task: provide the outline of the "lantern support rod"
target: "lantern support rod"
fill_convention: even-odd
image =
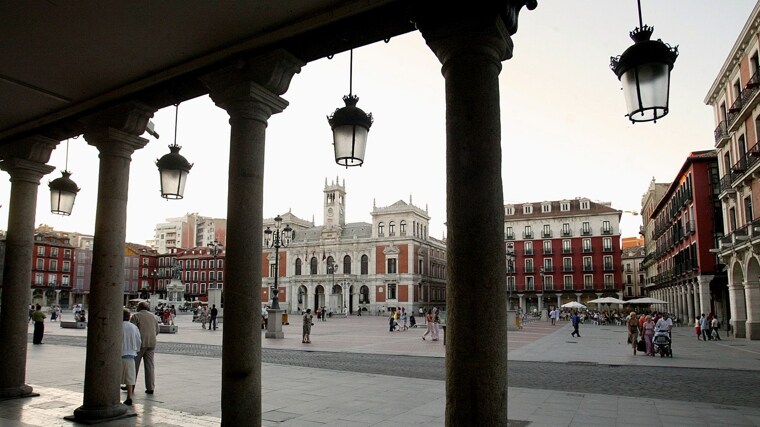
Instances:
[[[67,137],[66,144],[66,149],[65,162],[65,166],[64,170],[68,170],[68,162],[69,144],[69,140]]]
[[[178,118],[178,108],[179,104],[175,104],[175,121],[174,138],[174,142],[173,143],[175,147],[177,145],[176,141],[177,141]]]
[[[351,49],[350,52],[350,58],[349,85],[349,96],[353,95],[352,94],[352,85],[353,65],[353,49]]]
[[[639,28],[643,28],[643,24],[641,8],[641,0],[637,0],[638,8],[639,26]]]

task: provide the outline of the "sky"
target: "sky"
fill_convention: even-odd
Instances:
[[[512,59],[503,62],[500,77],[504,203],[536,202],[581,197],[611,203],[613,208],[636,213],[651,179],[670,183],[691,151],[714,148],[713,131],[716,125],[711,107],[704,105],[705,97],[755,5],[755,0],[642,0],[643,23],[655,27],[653,38],[678,46],[680,54],[672,71],[670,113],[656,123],[631,124],[626,117],[622,87],[609,66],[610,57],[620,55],[632,42],[627,33],[639,24],[635,0],[540,0],[535,11],[521,10]],[[445,114],[444,80],[440,72],[441,65],[416,31],[354,50],[353,93],[360,97],[358,106],[374,116],[363,167],[345,168],[335,165],[327,116],[343,104],[342,98],[349,90],[349,52],[306,64],[283,96],[290,104],[284,111],[271,117],[267,128],[264,192],[264,218],[287,212],[323,225],[322,199],[325,180],[346,182],[347,222],[370,222],[373,206],[384,207],[403,199],[429,212],[431,237],[446,237]],[[126,240],[139,244],[153,238],[155,224],[192,212],[211,217],[226,218],[229,135],[228,115],[205,96],[180,104],[176,137],[184,156],[194,165],[189,176],[184,199],[167,201],[160,197],[156,160],[167,152],[174,138],[175,107],[162,108],[153,118],[160,139],[144,134],[151,142],[132,156]],[[64,231],[94,232],[98,174],[98,151],[81,137],[69,140],[68,170],[81,189],[70,217],[50,214],[48,182],[58,177],[66,164],[66,140],[55,150],[49,163],[57,168],[40,183],[36,221]],[[637,236],[642,217],[623,213],[620,232],[624,237]],[[0,224],[7,225],[10,181],[0,179]]]

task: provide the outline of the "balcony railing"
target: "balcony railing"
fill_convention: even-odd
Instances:
[[[571,247],[569,248],[562,248],[562,254],[571,254],[573,252]]]
[[[607,246],[603,247],[603,252],[613,252],[613,248],[611,246],[607,247],[605,247]]]
[[[735,191],[731,185],[734,178],[734,174],[730,172],[727,172],[720,180],[720,187],[721,191],[734,192],[736,192]]]
[[[561,229],[561,237],[572,237],[572,230],[567,229],[563,229],[562,231]]]
[[[573,266],[564,265],[562,268],[562,272],[567,273],[572,273],[574,269],[573,270]]]
[[[506,234],[506,239],[509,240],[514,240],[514,233],[510,233]]]
[[[582,229],[581,231],[581,235],[584,236],[591,236],[592,234],[591,230],[589,229]]]
[[[525,267],[525,272],[526,274],[530,274],[534,273],[534,267],[530,266],[532,267]]]
[[[563,287],[565,291],[566,290],[572,290],[574,289],[574,285],[571,283],[565,283]]]
[[[604,235],[611,235],[613,232],[612,228],[608,227],[607,228],[603,227],[601,229],[601,234]]]
[[[604,266],[604,271],[613,271],[614,269],[614,268],[613,264],[609,263],[605,263]]]
[[[543,266],[541,270],[541,274],[544,275],[542,274],[552,273],[553,271],[553,266]]]
[[[522,234],[524,239],[533,239],[533,232],[523,232]]]
[[[593,265],[587,264],[588,265],[583,265],[583,271],[586,272],[590,272],[594,270]]]
[[[552,236],[552,231],[550,230],[546,231],[545,229],[543,232],[542,230],[542,238],[551,238]]]
[[[582,252],[585,253],[589,253],[593,252],[593,247],[583,247]]]
[[[725,120],[722,120],[718,125],[714,131],[714,136],[716,145],[719,145],[721,141],[728,138],[729,136],[727,124]]]
[[[533,249],[525,249],[524,254],[527,255],[532,255],[534,254]]]
[[[544,255],[548,255],[552,254],[552,248],[543,248],[543,253]]]

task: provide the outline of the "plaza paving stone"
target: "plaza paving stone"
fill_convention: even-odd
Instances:
[[[740,399],[730,399],[753,385],[751,376],[760,373],[760,343],[730,338],[719,342],[697,342],[692,328],[677,328],[674,333],[674,359],[630,355],[622,327],[581,325],[582,339],[570,338],[570,328],[564,321],[554,327],[547,322],[535,322],[509,334],[510,384],[508,405],[512,425],[551,426],[608,425],[751,425],[760,426],[760,409]],[[311,345],[301,344],[299,318],[285,326],[285,340],[262,339],[263,426],[371,426],[444,426],[445,392],[443,379],[417,378],[402,367],[385,374],[359,372],[362,364],[385,360],[391,367],[399,365],[399,360],[427,359],[427,366],[442,366],[445,349],[442,342],[421,341],[422,328],[401,332],[388,332],[387,318],[368,316],[329,319],[314,326]],[[110,426],[194,426],[219,425],[221,413],[220,396],[221,348],[224,324],[216,331],[204,330],[187,315],[178,316],[179,333],[159,335],[160,345],[166,347],[156,356],[158,386],[154,395],[144,394],[139,377],[133,408],[137,416],[103,424]],[[86,330],[61,329],[52,321],[46,324],[48,344],[28,347],[27,380],[40,397],[0,401],[0,426],[72,426],[62,419],[82,403]],[[738,380],[728,381],[737,387],[717,390],[714,399],[725,396],[725,401],[695,404],[701,391],[687,389],[690,378],[710,375],[747,376],[747,385]],[[648,366],[654,376],[657,369],[671,368],[675,372],[685,372],[680,383],[671,379],[672,389],[664,389],[664,397],[646,397]],[[630,369],[642,392],[631,395],[611,394],[620,389],[599,387],[599,379],[615,382],[604,370]],[[346,358],[333,369],[297,365],[305,359],[322,357],[324,366],[335,366],[335,358]],[[511,386],[519,382],[514,372],[533,372],[533,385]],[[591,392],[563,374],[589,377]],[[266,363],[279,355],[281,360],[290,356],[292,364]]]

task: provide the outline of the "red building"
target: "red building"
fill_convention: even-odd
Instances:
[[[221,248],[215,256],[213,249],[206,246],[177,251],[176,260],[181,271],[181,279],[185,287],[184,295],[186,300],[190,301],[197,300],[207,301],[208,298],[207,289],[223,288],[224,274],[224,261],[225,251]]]
[[[655,258],[657,267],[657,274],[646,287],[649,295],[668,302],[668,309],[673,314],[690,321],[702,314],[712,312],[722,319],[728,319],[728,295],[726,275],[712,250],[718,247],[718,241],[723,235],[723,218],[719,196],[721,189],[718,171],[718,158],[715,150],[705,150],[690,153],[682,167],[651,215],[651,219],[655,221],[655,231],[653,237],[656,242]]]
[[[74,249],[67,237],[62,237],[52,233],[37,233],[35,236],[32,266],[31,303],[46,306],[60,305],[65,308],[69,306],[71,297],[72,285],[72,276],[75,268]]]
[[[606,204],[594,202],[584,198],[578,199],[505,205],[505,236],[508,256],[507,267],[510,308],[518,308],[532,312],[545,312],[547,307],[558,306],[571,301],[585,302],[604,296],[623,297],[619,220],[622,213]]]

